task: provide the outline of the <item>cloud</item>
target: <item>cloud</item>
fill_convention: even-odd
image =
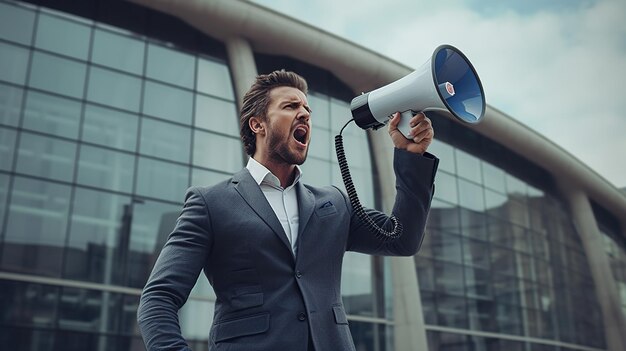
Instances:
[[[619,0],[583,1],[566,3],[562,6],[517,8],[478,6],[474,3],[448,2],[418,2],[406,0],[390,2],[360,2],[358,6],[346,3],[326,0],[309,2],[313,7],[304,9],[301,2],[263,0],[258,2],[290,15],[299,10],[307,15],[302,20],[372,49],[412,67],[420,66],[438,45],[445,43],[456,46],[468,56],[479,73],[485,89],[487,102],[540,133],[574,155],[618,187],[626,187],[626,163],[623,156],[615,157],[626,150],[626,99],[622,98],[623,84],[626,80],[626,26],[622,16],[626,11],[626,2]]]

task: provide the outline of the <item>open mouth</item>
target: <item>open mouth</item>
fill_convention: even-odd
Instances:
[[[303,126],[299,126],[294,130],[293,135],[294,139],[299,143],[303,145],[307,145],[307,141],[308,129]]]

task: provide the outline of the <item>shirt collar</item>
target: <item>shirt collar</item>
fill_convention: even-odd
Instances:
[[[266,183],[272,186],[276,187],[281,188],[280,181],[277,177],[273,174],[263,165],[256,160],[254,158],[250,157],[246,166],[248,170],[257,184],[260,185],[263,183]],[[290,188],[294,185],[297,184],[302,174],[301,168],[296,164],[296,172],[294,180],[292,184],[286,188]]]

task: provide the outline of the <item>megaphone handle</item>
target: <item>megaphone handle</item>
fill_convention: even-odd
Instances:
[[[398,126],[399,131],[408,139],[412,139],[412,138],[408,136],[410,132],[411,128],[410,123],[411,118],[416,114],[411,110],[406,110],[408,111],[401,112],[401,118],[399,123]]]

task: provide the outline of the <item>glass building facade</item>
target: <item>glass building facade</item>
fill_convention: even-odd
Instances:
[[[237,104],[225,45],[173,17],[124,1],[0,1],[0,350],[144,350],[135,320],[139,296],[155,260],[181,210],[183,195],[189,186],[215,184],[242,168],[248,160],[239,141]],[[429,150],[440,158],[435,194],[425,240],[415,260],[429,350],[550,350],[603,350],[607,347],[594,285],[579,235],[550,175],[505,149],[441,119],[435,125],[438,137]],[[354,93],[328,71],[286,57],[254,53],[259,74],[282,68],[295,70],[309,80],[309,102],[313,112],[313,139],[307,161],[303,166],[303,181],[313,185],[342,185],[333,147],[334,137],[349,118],[349,102]],[[344,261],[342,295],[358,351],[394,351],[393,291],[389,259],[347,252]],[[362,130],[352,126],[343,132],[346,151],[357,190],[364,206],[381,207],[369,142]],[[205,350],[215,297],[207,281],[201,275],[179,317],[183,333],[193,350]],[[599,215],[600,225],[626,314],[626,245],[610,215]]]
[[[504,160],[514,158],[504,150],[498,150],[484,141],[475,156],[444,142],[435,141],[431,148],[441,159],[436,181],[436,191],[427,231],[427,235],[420,252],[415,258],[430,350],[570,350],[566,345],[606,349],[603,324],[594,285],[581,240],[568,213],[567,206],[553,193],[547,175],[533,176],[533,165],[526,165],[523,173],[511,171]],[[484,159],[495,155],[495,164]],[[458,329],[467,330],[467,335],[458,335]],[[561,341],[560,347],[545,341]],[[542,179],[536,186],[532,181]],[[530,180],[521,180],[526,175]]]

